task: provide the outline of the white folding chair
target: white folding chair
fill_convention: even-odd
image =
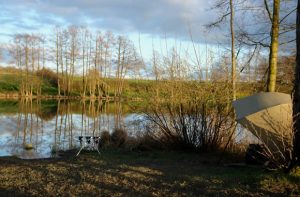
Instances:
[[[80,154],[83,149],[90,150],[96,150],[100,156],[101,154],[99,150],[100,137],[92,136],[79,136],[78,139],[80,143],[80,148],[76,155],[77,157]]]

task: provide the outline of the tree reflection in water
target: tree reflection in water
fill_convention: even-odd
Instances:
[[[134,128],[141,128],[129,124],[136,121],[138,114],[130,113],[127,106],[119,102],[110,102],[94,100],[83,100],[79,101],[61,100],[42,100],[22,99],[18,102],[14,102],[10,107],[6,102],[6,111],[0,111],[0,120],[2,125],[6,125],[0,133],[1,138],[0,143],[0,156],[7,155],[15,155],[22,158],[35,158],[50,157],[56,154],[60,150],[68,150],[79,146],[78,140],[78,136],[100,136],[101,131],[111,131],[116,128],[123,128],[131,133],[135,133]]]

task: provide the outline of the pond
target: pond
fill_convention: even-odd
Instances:
[[[126,130],[129,136],[134,136],[141,132],[143,128],[142,124],[143,120],[143,116],[141,108],[138,103],[128,103],[97,101],[85,101],[57,100],[0,100],[0,156],[16,156],[23,159],[44,158],[55,156],[55,153],[59,150],[68,150],[79,146],[78,136],[99,136],[101,131],[107,131],[112,132],[114,128],[122,128]]]
[[[129,103],[98,101],[54,100],[0,100],[0,156],[16,156],[24,159],[47,158],[57,156],[57,151],[79,148],[80,144],[79,140],[79,136],[100,136],[101,131],[107,131],[111,132],[116,128],[121,128],[127,131],[128,135],[132,137],[139,135],[144,132],[146,122],[144,116],[147,107],[146,103],[132,102]],[[256,140],[250,133],[245,131],[241,126],[238,125],[235,139],[237,143],[248,143]]]

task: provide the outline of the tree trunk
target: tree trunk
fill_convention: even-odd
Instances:
[[[280,0],[274,0],[273,5],[273,15],[272,22],[271,39],[270,56],[269,61],[270,59],[269,66],[269,71],[268,80],[267,91],[269,92],[273,92],[275,91],[276,83],[277,67],[278,47],[279,27],[279,16],[280,4]]]
[[[57,30],[56,37],[56,60],[57,68],[56,72],[57,76],[58,92],[58,96],[60,96],[60,88],[59,73],[59,37],[58,32]]]
[[[298,164],[299,166],[300,154],[300,115],[299,117],[300,109],[300,0],[298,0],[297,12],[296,33],[296,40],[297,52],[296,57],[295,78],[294,86],[293,107],[293,113],[294,129],[293,127],[294,132],[293,161],[293,165]]]
[[[230,0],[230,21],[231,39],[231,52],[232,70],[232,94],[233,100],[236,100],[236,66],[235,49],[235,45],[234,24],[234,15],[233,0]]]
[[[25,59],[26,71],[25,86],[25,96],[28,96],[28,82],[29,80],[28,81],[29,75],[29,59],[28,61],[29,57],[29,54],[28,49],[29,51],[28,46],[28,40],[26,40],[25,53]],[[26,39],[28,39],[27,37]]]
[[[86,36],[86,32],[84,32],[84,33],[83,37],[84,36],[82,44],[82,68],[83,66],[82,71],[82,81],[83,83],[82,86],[83,84],[82,89],[83,89],[82,93],[82,97],[85,98],[86,91],[85,86],[86,81],[85,80],[85,50],[86,38],[85,40]]]

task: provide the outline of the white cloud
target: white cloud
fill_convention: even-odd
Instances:
[[[207,10],[209,7],[208,1],[190,0],[101,0],[71,0],[67,1],[55,0],[29,0],[25,1],[17,0],[12,0],[8,1],[4,0],[1,5],[6,14],[0,14],[0,21],[5,23],[5,17],[9,17],[14,20],[27,21],[26,25],[30,30],[30,26],[49,25],[53,25],[62,21],[67,25],[71,24],[80,25],[90,24],[97,28],[107,29],[121,33],[130,31],[156,35],[163,35],[176,36],[184,39],[189,37],[188,30],[189,25],[194,28],[195,38],[200,39],[204,36],[203,26],[211,20],[211,15]],[[34,10],[34,16],[31,15]],[[6,24],[10,23],[7,20]],[[18,28],[17,23],[15,28]]]
[[[18,31],[23,29],[29,31],[40,28],[50,28],[54,25],[88,25],[92,28],[98,28],[123,34],[127,34],[139,32],[146,35],[175,37],[178,39],[189,40],[189,28],[191,28],[193,35],[195,41],[213,43],[217,41],[223,42],[229,30],[228,24],[219,29],[208,32],[203,26],[215,20],[218,15],[224,14],[217,10],[209,10],[213,5],[214,0],[116,0],[2,0],[0,3],[1,8],[0,19],[3,28]],[[269,25],[250,25],[251,23],[260,24],[259,19],[248,13],[248,15],[245,10],[236,12],[236,20],[245,25],[252,32],[256,32],[261,28],[269,29]],[[248,8],[254,5],[262,4],[261,0],[254,0],[247,4]],[[282,7],[290,5],[282,2]],[[293,21],[293,15],[287,19]]]

